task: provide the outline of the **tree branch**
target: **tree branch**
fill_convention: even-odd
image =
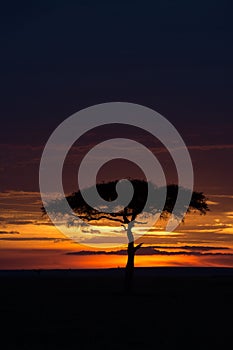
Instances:
[[[128,216],[128,212],[127,208],[124,208],[123,214],[124,224],[128,224],[130,222],[127,216]]]
[[[147,224],[147,222],[146,221],[142,222],[143,221],[136,221],[135,219],[134,223],[139,224]]]
[[[110,217],[106,215],[102,215],[98,217],[93,217],[81,216],[77,216],[77,220],[78,218],[88,221],[98,221],[102,219],[105,219],[116,222],[120,222],[120,223],[124,224],[124,221],[120,219],[112,217]]]
[[[142,243],[138,244],[138,245],[134,247],[135,252],[141,247],[143,243]]]

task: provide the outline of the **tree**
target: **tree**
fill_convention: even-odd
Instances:
[[[166,217],[173,212],[177,197],[178,191],[190,191],[173,184],[169,185],[165,188],[167,193],[165,203],[162,210],[158,210],[160,194],[164,188],[159,188],[150,182],[135,179],[130,180],[134,190],[133,196],[129,204],[125,207],[117,212],[113,211],[109,213],[101,210],[101,205],[98,209],[98,203],[96,203],[96,207],[94,208],[87,204],[80,191],[75,192],[68,196],[64,199],[52,201],[45,207],[41,207],[43,212],[55,215],[60,214],[65,215],[64,208],[64,200],[66,200],[73,211],[72,217],[67,224],[75,223],[76,219],[82,220],[87,223],[100,221],[102,220],[113,221],[122,225],[126,232],[128,241],[127,256],[127,262],[125,270],[125,289],[129,292],[132,288],[134,269],[134,258],[137,250],[141,247],[142,243],[135,245],[134,236],[132,230],[148,199],[148,192],[154,192],[154,196],[152,196],[155,200],[149,204],[150,213],[153,214],[159,213],[160,217]],[[206,198],[202,192],[192,192],[191,200],[189,206],[185,208],[179,207],[175,214],[179,218],[183,217],[184,213],[194,211],[204,214],[209,210],[208,206],[206,202]],[[96,188],[101,198],[109,202],[110,208],[112,203],[117,197],[116,187],[118,180],[97,184]],[[84,190],[91,194],[94,189],[91,187]],[[158,203],[155,202],[158,197]]]

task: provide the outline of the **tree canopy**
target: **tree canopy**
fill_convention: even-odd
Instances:
[[[134,179],[130,181],[133,186],[134,191],[132,199],[126,207],[116,212],[112,211],[107,213],[101,209],[101,206],[98,207],[98,202],[95,208],[91,207],[84,199],[80,190],[71,194],[60,200],[55,200],[48,203],[46,207],[42,207],[42,211],[45,213],[66,215],[66,210],[64,204],[65,199],[73,211],[73,220],[80,218],[85,222],[98,221],[104,219],[121,223],[122,224],[127,224],[136,219],[137,217],[142,211],[147,200],[148,191],[154,191],[153,202],[149,203],[149,209],[152,214],[159,213],[161,217],[165,217],[173,212],[173,209],[175,205],[178,191],[191,191],[187,189],[179,187],[178,185],[172,184],[166,186],[166,199],[162,210],[158,208],[156,201],[160,199],[160,195],[164,188],[158,187],[151,183],[144,180]],[[179,207],[175,214],[178,218],[183,216],[183,213],[195,211],[204,214],[209,210],[207,203],[206,204],[207,199],[202,192],[192,191],[191,200],[188,207]],[[109,203],[109,208],[111,208],[111,204],[117,197],[116,187],[118,180],[100,183],[96,185],[96,188],[101,198],[102,198]],[[84,190],[91,194],[93,187],[91,187]]]

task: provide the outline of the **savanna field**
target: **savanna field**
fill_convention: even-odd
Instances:
[[[1,341],[4,345],[4,349],[114,349],[149,349],[153,348],[164,349],[168,347],[179,349],[189,344],[198,349],[204,347],[232,348],[233,342],[232,324],[233,298],[233,269],[193,268],[165,268],[145,269],[136,269],[133,293],[127,295],[124,291],[124,269],[88,270],[55,270],[47,271],[43,270],[10,272],[2,271],[0,281],[0,310],[3,323],[1,327]]]

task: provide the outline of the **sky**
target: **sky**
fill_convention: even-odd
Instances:
[[[0,269],[53,268],[99,268],[124,266],[126,259],[123,246],[117,250],[107,249],[97,249],[71,240],[60,232],[41,215],[41,202],[39,188],[39,164],[45,144],[56,127],[72,114],[82,109],[96,104],[118,101],[135,103],[154,109],[170,121],[179,132],[188,148],[194,168],[194,190],[203,192],[207,196],[210,209],[206,216],[187,215],[184,222],[171,235],[163,231],[163,225],[141,238],[144,243],[136,258],[136,266],[233,266],[233,161],[232,119],[233,101],[233,26],[231,1],[147,1],[127,1],[41,1],[36,3],[27,1],[5,3],[1,5],[0,18],[0,36],[1,48],[0,63],[1,117],[0,140]],[[152,151],[162,164],[168,183],[176,182],[177,178],[176,170],[169,154],[150,134],[133,127],[112,126],[100,127],[82,136],[69,152],[64,167],[63,178],[64,188],[67,193],[76,190],[78,166],[85,155],[93,146],[109,138],[118,137],[129,137],[141,142]],[[100,181],[141,174],[139,169],[122,161],[113,161],[102,168],[98,176]],[[89,239],[90,243],[94,235],[112,230],[110,226],[94,227]]]

